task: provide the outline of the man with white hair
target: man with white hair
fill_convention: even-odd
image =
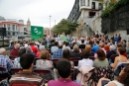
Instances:
[[[6,54],[6,49],[4,48],[0,48],[0,67],[4,69],[2,70],[0,70],[0,78],[4,79],[5,78],[9,78],[10,77],[10,73],[11,69],[13,66],[13,65],[11,61],[7,55]]]
[[[17,42],[14,46],[14,47],[10,52],[10,58],[13,60],[19,56],[18,53],[20,48],[20,44],[18,43]]]

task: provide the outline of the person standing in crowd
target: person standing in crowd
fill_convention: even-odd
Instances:
[[[0,71],[0,78],[10,78],[11,74],[10,73],[13,66],[12,62],[9,58],[6,53],[6,49],[4,48],[0,48],[0,67],[4,68],[4,70],[2,71]]]
[[[71,75],[71,65],[69,61],[63,60],[61,61],[59,61],[56,66],[57,66],[57,70],[59,75],[61,75],[59,76],[61,77],[56,80],[51,80],[48,82],[48,86],[81,86],[81,85],[71,80],[70,76],[71,78],[70,73]]]

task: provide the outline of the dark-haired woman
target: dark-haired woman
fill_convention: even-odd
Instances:
[[[100,48],[97,52],[97,57],[99,58],[96,58],[95,62],[94,60],[94,67],[100,67],[104,68],[109,66],[109,63],[103,50],[101,49]]]
[[[120,56],[115,57],[115,60],[113,64],[111,64],[111,67],[114,69],[116,69],[118,65],[122,63],[123,62],[127,62],[127,57],[125,56],[126,50],[126,49],[122,47],[118,47],[117,51],[119,55]]]

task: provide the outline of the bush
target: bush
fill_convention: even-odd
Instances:
[[[119,9],[124,6],[129,4],[129,0],[121,0],[116,3],[110,3],[108,7],[106,7],[106,8],[102,13],[101,17],[106,17],[110,16],[111,13],[116,10]]]

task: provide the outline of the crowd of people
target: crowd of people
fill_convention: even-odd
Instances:
[[[51,74],[50,79],[46,82],[48,86],[129,86],[129,64],[128,59],[127,44],[125,40],[119,35],[116,35],[110,38],[108,36],[104,35],[96,35],[89,37],[81,37],[77,38],[75,37],[67,36],[61,35],[63,36],[46,37],[41,41],[30,41],[16,42],[12,42],[9,47],[9,51],[4,48],[0,48],[0,79],[7,79],[7,83],[11,86],[23,86],[18,84],[18,82],[22,82],[21,84],[25,83],[26,82],[24,81],[29,82],[30,85],[35,86],[43,86],[45,82],[45,78],[47,78],[34,72],[33,70],[36,69],[49,70]],[[16,73],[12,73],[12,69],[16,69],[14,68],[18,68],[22,69],[22,70]],[[9,52],[7,55],[7,51]],[[32,84],[35,83],[36,85]]]

